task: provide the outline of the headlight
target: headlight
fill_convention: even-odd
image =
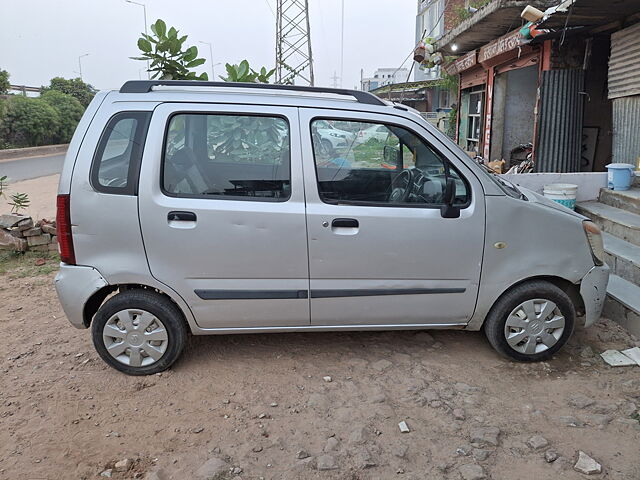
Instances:
[[[605,256],[604,255],[604,248],[602,234],[600,228],[594,223],[590,221],[584,221],[583,226],[591,251],[595,264],[599,266],[603,265]]]
[[[339,138],[343,138],[345,136],[335,133],[329,133],[330,136]]]

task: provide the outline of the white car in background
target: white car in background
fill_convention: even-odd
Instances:
[[[390,132],[386,126],[382,125],[375,125],[368,128],[361,130],[357,134],[357,138],[356,143],[361,144],[366,143],[372,139],[375,139],[381,142],[386,142]]]
[[[353,143],[356,137],[354,133],[339,129],[336,128],[327,121],[325,120],[321,120],[317,122],[316,131],[320,139],[321,144],[328,153],[335,149],[348,146]]]

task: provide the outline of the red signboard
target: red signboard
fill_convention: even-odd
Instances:
[[[446,65],[443,66],[447,74],[451,75],[455,75],[461,72],[469,69],[477,65],[477,50],[474,50],[461,57],[460,57]]]
[[[521,44],[521,35],[518,29],[491,42],[480,49],[478,57],[478,61],[482,63],[486,62],[502,54],[518,48]]]

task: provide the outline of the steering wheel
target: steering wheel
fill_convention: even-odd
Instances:
[[[391,192],[388,201],[391,203],[405,203],[408,199],[413,189],[413,173],[409,168],[400,172],[392,181],[390,187]]]

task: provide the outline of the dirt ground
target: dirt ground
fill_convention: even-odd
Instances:
[[[603,472],[595,478],[634,480],[640,479],[640,426],[637,408],[640,404],[640,367],[608,367],[596,354],[606,349],[638,345],[637,341],[606,318],[592,328],[577,332],[570,344],[551,362],[519,365],[496,356],[480,332],[412,332],[275,334],[192,338],[184,354],[169,372],[144,378],[125,376],[106,366],[94,351],[88,330],[74,330],[65,318],[53,289],[55,258],[36,268],[34,256],[4,259],[4,272],[0,276],[0,479],[44,479],[145,478],[157,480],[203,478],[230,479],[481,479],[578,479],[586,476],[572,469],[580,449],[602,464]],[[536,434],[545,438],[536,447],[526,444]],[[397,423],[405,420],[411,432],[401,433]],[[117,470],[114,463],[128,458],[130,463]],[[559,458],[548,464],[544,457],[555,454]],[[480,465],[481,471],[474,473],[467,465]]]
[[[6,190],[7,195],[15,193],[25,193],[29,194],[30,204],[28,210],[21,212],[38,220],[45,218],[51,220],[55,219],[56,201],[56,197],[59,178],[59,175],[52,175],[43,177],[11,183]],[[4,211],[6,206],[3,201],[0,203]]]

